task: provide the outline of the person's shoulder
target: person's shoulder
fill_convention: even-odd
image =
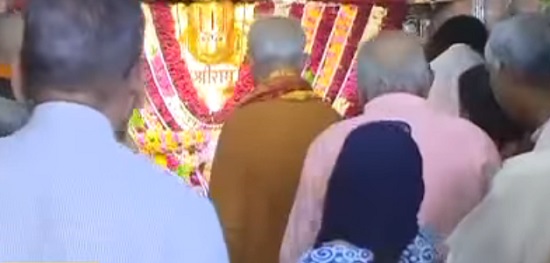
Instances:
[[[14,152],[15,153],[19,152],[20,148],[21,150],[25,144],[25,140],[24,142],[22,138],[21,139],[18,132],[17,131],[15,132],[5,136],[0,135],[0,162],[6,161],[7,156],[14,156]]]
[[[459,117],[455,117],[446,115],[441,117],[442,121],[440,124],[440,128],[444,129],[444,132],[448,133],[450,136],[463,138],[467,140],[479,142],[481,141],[486,142],[492,142],[489,136],[479,127],[470,121],[466,119]]]
[[[534,151],[522,154],[511,158],[505,161],[500,174],[504,174],[509,176],[522,175],[520,176],[537,177],[542,176],[550,182],[550,176],[547,176],[550,171],[550,162],[547,160],[550,160],[550,150],[544,150],[540,151]]]
[[[354,117],[348,119],[342,120],[334,123],[329,126],[323,131],[318,135],[315,141],[320,140],[325,140],[331,137],[331,135],[336,134],[340,134],[347,131],[350,132],[357,126],[358,126],[361,121],[359,117]]]
[[[310,148],[313,148],[317,146],[322,144],[329,143],[335,139],[340,140],[344,140],[351,131],[361,125],[366,123],[364,119],[359,116],[335,122],[330,125],[324,130],[316,136],[312,143]]]
[[[525,153],[509,159],[505,161],[501,169],[495,176],[493,180],[493,186],[497,192],[507,191],[513,189],[517,190],[522,189],[526,191],[536,192],[539,188],[541,192],[550,193],[546,190],[550,182],[550,162],[548,161],[550,158],[550,150],[544,151],[536,151]]]
[[[175,174],[157,165],[148,157],[139,153],[135,153],[128,148],[122,145],[120,145],[117,150],[118,160],[123,163],[124,172],[131,176],[134,180],[139,181],[150,186],[149,191],[154,191],[159,193],[169,199],[182,200],[178,198],[190,197],[192,198],[199,197],[198,193],[186,182],[181,178]]]

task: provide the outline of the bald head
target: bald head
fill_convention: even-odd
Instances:
[[[420,41],[417,37],[396,31],[383,31],[375,38],[362,44],[358,57],[358,83],[362,97],[371,99],[387,93],[404,92],[422,96],[426,95],[431,84],[433,77],[428,63],[425,57]]]
[[[257,78],[262,78],[276,70],[284,69],[301,71],[305,59],[304,52],[306,37],[299,21],[292,19],[280,17],[270,17],[255,21],[250,30],[249,35],[249,54],[254,63],[254,72]]]

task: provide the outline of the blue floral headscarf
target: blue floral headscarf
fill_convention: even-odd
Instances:
[[[316,249],[312,249],[305,254],[299,263],[374,263],[374,254],[370,250],[359,248],[349,244],[335,243],[327,243]],[[436,262],[436,250],[433,245],[434,243],[429,234],[422,231],[420,232],[411,244],[409,244],[403,253],[398,263],[432,263]]]
[[[428,235],[419,230],[417,215],[424,195],[424,185],[422,177],[422,159],[419,149],[411,135],[410,127],[406,123],[393,121],[384,121],[366,124],[357,128],[349,134],[338,158],[328,185],[323,214],[323,221],[314,248],[303,258],[302,263],[349,263],[376,262],[377,255],[395,255],[396,260],[401,253],[401,263],[415,262],[430,263],[434,261],[435,250]]]

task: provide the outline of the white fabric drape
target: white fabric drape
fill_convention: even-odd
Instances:
[[[455,116],[460,116],[460,111],[459,88],[458,81],[462,73],[473,67],[484,63],[484,60],[481,55],[472,50],[469,46],[462,44],[457,44],[452,46],[433,61],[432,61],[431,65],[435,77],[429,94],[428,99],[436,108],[449,114]]]

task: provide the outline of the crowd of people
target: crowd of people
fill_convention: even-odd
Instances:
[[[502,21],[489,31],[475,17],[459,16],[448,20],[424,46],[417,37],[398,31],[385,31],[361,45],[357,55],[359,100],[364,106],[361,114],[345,120],[312,91],[310,84],[300,76],[309,59],[303,52],[307,40],[299,21],[281,17],[261,18],[251,26],[248,42],[256,87],[224,123],[212,169],[210,199],[197,194],[180,180],[120,143],[120,131],[124,130],[133,109],[142,105],[144,91],[141,75],[144,20],[139,2],[134,0],[29,0],[24,15],[24,37],[12,85],[23,102],[0,100],[0,262],[70,262],[133,263],[137,262],[256,263],[550,263],[550,211],[545,208],[550,198],[550,73],[550,17],[543,14],[518,14]]]

